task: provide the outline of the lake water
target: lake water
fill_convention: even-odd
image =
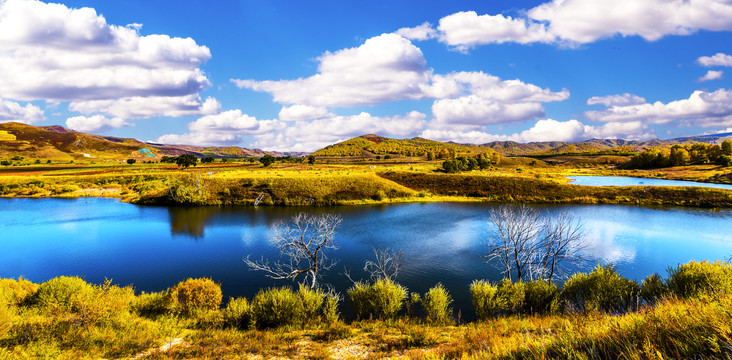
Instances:
[[[486,220],[495,205],[442,203],[355,207],[295,208],[250,207],[224,208],[213,207],[189,208],[146,207],[123,203],[113,199],[84,198],[80,199],[0,199],[0,277],[15,278],[22,276],[38,283],[60,275],[78,275],[93,283],[101,283],[106,277],[121,285],[133,284],[137,291],[160,291],[190,277],[210,277],[221,284],[225,299],[231,296],[251,297],[261,288],[293,283],[268,279],[260,272],[249,271],[242,260],[246,256],[275,258],[277,254],[269,238],[270,229],[274,223],[288,220],[299,211],[339,213],[344,219],[335,236],[340,248],[327,254],[340,263],[323,279],[344,294],[350,283],[341,273],[348,267],[355,279],[366,277],[362,269],[365,260],[371,260],[373,247],[387,246],[404,252],[404,267],[398,281],[413,291],[423,293],[439,282],[446,286],[455,300],[455,308],[462,310],[464,319],[473,317],[467,286],[475,279],[500,280],[500,272],[482,260],[487,229]],[[655,271],[665,276],[667,267],[693,260],[722,260],[732,255],[732,210],[713,211],[700,209],[652,208],[629,206],[593,205],[589,206],[538,206],[548,215],[561,211],[568,211],[582,219],[591,245],[591,252],[599,262],[616,264],[623,275],[639,281]],[[351,314],[347,300],[343,306],[344,314]]]
[[[697,187],[702,187],[724,189],[732,190],[732,185],[727,184],[703,183],[701,182],[674,180],[658,179],[647,178],[629,177],[596,176],[568,176],[567,178],[571,180],[571,184],[586,186],[674,186]]]

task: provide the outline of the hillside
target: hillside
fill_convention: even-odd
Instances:
[[[358,137],[326,147],[315,152],[313,154],[317,156],[334,157],[362,157],[367,158],[382,155],[421,156],[427,156],[430,152],[436,157],[440,157],[453,152],[457,155],[468,155],[482,153],[490,153],[494,151],[486,146],[466,145],[447,142],[441,142],[417,137],[410,139],[392,139],[370,134]]]
[[[662,140],[656,139],[645,141],[614,139],[594,139],[578,142],[563,142],[557,141],[522,143],[511,141],[498,141],[478,145],[472,144],[459,144],[451,142],[441,142],[417,137],[410,139],[392,139],[370,134],[358,137],[328,146],[315,152],[314,155],[328,157],[362,157],[367,158],[379,155],[395,154],[405,156],[426,156],[430,152],[434,153],[438,158],[441,151],[452,151],[459,155],[468,155],[494,151],[507,156],[545,156],[568,155],[626,155],[641,151],[647,148],[668,145],[698,142],[709,143],[719,143],[723,140],[732,138],[732,133],[727,133]]]
[[[129,158],[134,158],[140,160],[150,160],[164,156],[175,156],[186,153],[194,154],[198,157],[210,156],[218,158],[231,158],[258,157],[268,153],[258,149],[249,149],[232,146],[224,147],[181,145],[170,145],[147,143],[134,139],[95,135],[82,133],[59,126],[34,126],[13,122],[0,124],[0,158],[23,157],[27,159],[46,159],[60,161],[68,161],[80,159],[92,159],[123,160]],[[280,153],[270,153],[276,156],[281,156],[286,154]]]

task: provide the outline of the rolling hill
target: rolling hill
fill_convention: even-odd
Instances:
[[[186,153],[192,154],[198,157],[212,156],[218,158],[231,158],[258,157],[268,153],[278,157],[286,154],[277,152],[267,152],[257,149],[249,149],[232,146],[226,147],[179,145],[170,145],[147,143],[134,139],[95,135],[78,132],[59,126],[34,126],[12,122],[0,124],[0,158],[9,158],[20,156],[25,158],[46,159],[61,161],[67,161],[79,159],[90,159],[123,160],[129,158],[134,158],[138,160],[150,160],[164,156],[175,156]]]
[[[405,139],[401,140],[387,138],[371,134],[358,137],[326,147],[315,152],[315,156],[336,157],[373,157],[377,155],[396,154],[406,156],[426,156],[430,151],[437,155],[442,151],[453,151],[457,154],[466,155],[494,151],[505,156],[548,156],[582,154],[626,155],[631,153],[638,152],[650,147],[698,142],[711,143],[719,143],[723,140],[732,138],[732,133],[726,133],[662,140],[656,139],[645,141],[614,139],[595,139],[578,142],[561,142],[557,141],[543,142],[520,143],[511,141],[499,141],[482,144],[459,144],[451,142],[442,142],[420,138]]]

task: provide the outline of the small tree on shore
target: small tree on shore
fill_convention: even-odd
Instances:
[[[289,224],[280,223],[274,226],[272,238],[280,251],[281,261],[271,262],[263,258],[258,261],[251,261],[248,256],[244,261],[251,270],[264,271],[268,277],[275,279],[297,279],[301,274],[305,276],[304,283],[309,283],[309,287],[313,289],[317,288],[319,279],[322,275],[322,271],[328,270],[335,265],[337,261],[329,261],[325,253],[325,249],[336,249],[335,232],[342,220],[340,216],[331,214],[319,215],[311,215],[300,213],[292,218]]]
[[[196,166],[198,160],[194,155],[190,154],[183,154],[176,157],[175,161],[178,166],[187,168],[190,166]]]

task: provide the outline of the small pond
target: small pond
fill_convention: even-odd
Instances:
[[[674,186],[697,187],[702,187],[724,189],[732,190],[732,184],[724,184],[706,183],[690,181],[672,180],[647,178],[629,177],[597,176],[566,176],[571,180],[570,184],[586,186]]]

